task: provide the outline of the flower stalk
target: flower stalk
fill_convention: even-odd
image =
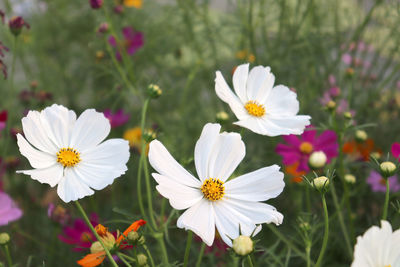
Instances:
[[[183,267],[187,267],[188,266],[188,262],[190,251],[192,241],[193,233],[193,232],[189,230],[188,233],[186,246],[185,250],[184,259]]]
[[[323,193],[321,194],[323,207],[324,213],[324,223],[325,227],[323,241],[321,250],[317,261],[315,266],[317,267],[321,266],[327,246],[329,235],[329,218],[328,211],[326,203],[325,194]]]
[[[389,199],[390,194],[390,190],[389,179],[388,178],[384,179],[386,180],[386,188],[385,199],[383,211],[382,220],[386,220],[388,211]]]

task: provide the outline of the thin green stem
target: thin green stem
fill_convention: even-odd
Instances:
[[[200,267],[204,253],[205,249],[205,245],[206,246],[204,242],[202,242],[202,243],[198,257],[196,263],[195,267]]]
[[[387,219],[388,207],[389,202],[390,188],[389,181],[387,177],[386,179],[386,190],[384,206],[383,211],[382,220],[386,220]]]
[[[144,243],[143,247],[145,250],[148,256],[150,261],[150,265],[153,267],[155,267],[154,261],[150,251],[146,245]]]
[[[169,263],[167,251],[164,242],[163,237],[163,233],[159,232],[153,234],[154,237],[157,241],[162,254],[162,260],[163,266],[169,266]]]
[[[11,67],[10,84],[10,88],[9,88],[11,96],[13,97],[15,92],[14,91],[14,83],[15,69],[17,54],[17,47],[18,37],[16,36],[14,36],[13,45],[12,62]],[[11,101],[10,101],[11,103],[13,102]]]
[[[329,235],[329,218],[328,211],[326,203],[325,194],[322,194],[322,201],[324,213],[324,221],[325,227],[323,241],[322,246],[318,259],[316,263],[316,267],[317,267],[321,266],[324,256],[327,246]]]
[[[144,203],[143,205],[142,188],[142,184],[141,186],[142,180],[142,162],[144,159],[143,153],[142,153],[139,160],[138,170],[137,177],[137,192],[138,200],[140,211],[143,217],[147,220],[147,216],[145,212]],[[151,224],[150,226],[150,230],[153,231],[152,226]]]
[[[124,256],[121,256],[125,254],[123,254],[119,252],[116,253],[119,258],[126,266],[131,267],[133,266],[126,260]]]
[[[91,223],[87,216],[87,215],[82,207],[78,201],[76,200],[75,202],[76,206],[80,212],[84,219],[87,225],[88,225],[92,232],[100,243],[105,251],[107,256],[109,259],[113,267],[118,267],[107,247],[106,247],[94,228]]]
[[[186,247],[184,257],[183,267],[187,267],[188,265],[188,263],[190,251],[193,235],[193,232],[189,230],[188,233]]]
[[[307,267],[310,267],[311,265],[311,260],[310,256],[311,250],[311,245],[312,244],[306,246],[306,254],[307,258],[306,263],[307,261]]]
[[[10,252],[7,243],[5,246],[4,244],[6,259],[7,257],[7,262],[9,267],[12,267],[12,260]]]
[[[254,266],[251,258],[250,255],[247,255],[247,261],[249,266],[252,267]]]

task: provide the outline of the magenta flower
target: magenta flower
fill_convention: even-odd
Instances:
[[[75,245],[73,249],[75,251],[82,251],[91,247],[92,242],[96,240],[90,229],[86,224],[83,219],[78,218],[73,222],[73,226],[65,226],[63,229],[63,234],[60,234],[58,237],[61,241],[68,244]],[[91,214],[90,218],[89,218],[94,228],[98,223],[98,216],[95,214]]]
[[[374,192],[386,192],[386,182],[384,178],[377,172],[373,170],[372,170],[368,178],[367,179],[367,183],[371,186],[371,190]],[[396,175],[395,175],[388,178],[389,182],[390,192],[396,192],[400,191],[400,184]]]
[[[283,136],[283,138],[287,144],[278,144],[276,148],[276,152],[283,157],[283,164],[287,166],[292,164],[299,163],[297,171],[309,171],[308,161],[310,156],[312,152],[323,151],[327,157],[327,163],[329,163],[331,159],[338,155],[338,148],[337,137],[335,132],[330,130],[326,130],[317,137],[317,132],[310,124],[301,136],[291,135]]]
[[[393,143],[391,147],[391,152],[393,156],[394,157],[400,161],[400,143]]]
[[[8,114],[7,110],[4,110],[0,112],[0,131],[4,129],[6,127],[7,117],[8,119]]]
[[[123,27],[122,31],[124,38],[124,42],[123,40],[122,44],[118,44],[118,48],[119,47],[125,48],[128,55],[132,55],[139,49],[143,46],[144,42],[144,40],[143,33],[139,31],[135,31],[132,27]],[[108,42],[109,40],[110,45],[114,47],[117,47],[117,42],[114,36],[110,36]],[[121,60],[121,55],[119,51],[116,51],[116,56],[118,60]]]
[[[4,192],[0,192],[0,226],[8,225],[11,222],[18,220],[23,214],[22,210],[18,208],[17,204],[11,199],[9,195]]]
[[[130,118],[130,115],[127,113],[123,113],[125,112],[121,109],[120,108],[117,112],[113,113],[112,112],[110,109],[106,109],[103,113],[106,118],[109,119],[112,128],[114,128],[120,126],[128,122]]]
[[[97,9],[101,8],[101,7],[103,4],[103,0],[89,0],[90,5],[93,9]]]

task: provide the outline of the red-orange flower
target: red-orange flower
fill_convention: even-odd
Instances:
[[[81,260],[77,261],[78,265],[85,267],[94,267],[100,265],[104,260],[106,256],[106,252],[104,250],[99,252],[93,253],[87,255],[83,258]],[[113,250],[118,250],[122,249],[126,247],[126,244],[124,244],[125,239],[129,233],[129,232],[133,231],[137,231],[140,227],[141,226],[146,224],[146,221],[142,220],[138,220],[131,224],[122,234],[118,236],[117,240],[115,242]],[[96,228],[96,231],[100,230],[103,233],[105,229],[105,234],[106,236],[108,232],[109,233],[107,228],[101,225],[99,227],[99,224]]]
[[[353,156],[358,159],[360,159],[364,161],[369,161],[371,153],[378,152],[381,156],[382,152],[380,149],[376,148],[373,140],[370,138],[363,142],[358,142],[354,140],[344,143],[343,147],[342,149],[343,153]]]
[[[307,173],[304,171],[298,171],[299,162],[296,162],[296,163],[289,165],[285,167],[285,173],[290,175],[291,177],[292,175],[291,182],[296,183],[300,183],[304,180],[303,179],[302,177]]]

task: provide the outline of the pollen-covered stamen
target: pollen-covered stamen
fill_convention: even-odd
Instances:
[[[204,195],[205,198],[212,201],[220,200],[224,195],[224,184],[221,180],[213,178],[208,178],[210,179],[206,179],[201,187],[201,190]]]
[[[301,143],[299,148],[302,153],[309,154],[313,151],[313,145],[309,142],[306,141]]]
[[[80,158],[80,153],[75,150],[76,149],[71,148],[67,147],[69,148],[62,148],[57,154],[57,161],[65,167],[72,167],[79,163],[81,159]]]
[[[265,109],[264,105],[262,105],[255,101],[248,101],[244,106],[248,113],[253,116],[258,117],[262,117],[265,113]]]

